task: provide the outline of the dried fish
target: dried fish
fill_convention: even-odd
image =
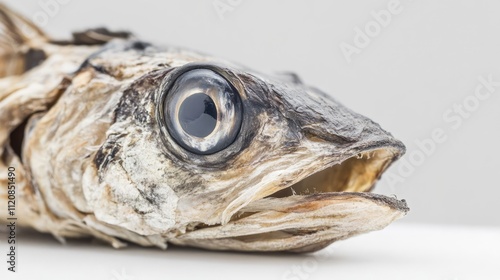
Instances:
[[[167,243],[218,250],[307,252],[321,249],[335,241],[384,227],[408,212],[406,201],[369,192],[388,166],[404,153],[404,145],[373,121],[348,109],[330,96],[313,87],[305,85],[293,74],[265,75],[227,61],[182,48],[161,47],[141,41],[126,32],[111,32],[102,28],[76,33],[70,41],[53,41],[28,20],[0,4],[0,152],[0,202],[7,202],[8,167],[15,167],[18,224],[54,235],[57,239],[93,236],[120,248],[128,242],[166,249]],[[1,210],[1,221],[7,220],[7,211]]]

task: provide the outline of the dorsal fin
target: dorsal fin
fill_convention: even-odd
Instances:
[[[48,38],[43,31],[32,22],[9,8],[0,2],[0,77],[21,74],[28,70],[45,58],[42,54],[43,51],[37,49],[37,45],[47,41]]]

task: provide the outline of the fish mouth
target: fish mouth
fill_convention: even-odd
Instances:
[[[389,165],[401,156],[405,147],[391,146],[364,150],[336,161],[332,161],[317,168],[270,194],[258,197],[235,213],[227,223],[200,229],[191,232],[184,236],[182,243],[210,249],[225,250],[309,252],[318,250],[325,247],[333,242],[366,232],[382,229],[398,218],[404,217],[409,210],[405,201],[369,192]]]
[[[349,192],[366,192],[372,190],[376,182],[387,168],[399,155],[397,149],[381,148],[362,152],[346,158],[339,163],[327,165],[326,168],[314,171],[309,175],[295,183],[270,195],[267,197],[283,198],[295,195],[306,195],[326,193]]]

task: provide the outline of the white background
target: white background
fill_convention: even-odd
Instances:
[[[355,279],[381,279],[383,274],[389,279],[500,279],[499,274],[493,275],[491,259],[499,261],[500,191],[499,175],[500,141],[500,86],[489,97],[480,101],[456,129],[443,118],[443,114],[473,97],[481,76],[500,82],[500,1],[419,1],[401,0],[397,10],[388,23],[375,32],[366,46],[358,46],[358,53],[347,58],[339,48],[343,43],[355,46],[356,28],[363,30],[375,22],[372,13],[387,9],[389,1],[299,1],[229,0],[181,1],[130,1],[74,0],[59,6],[56,13],[49,15],[38,1],[9,0],[5,2],[31,18],[37,19],[54,38],[68,38],[70,31],[100,26],[130,30],[147,41],[187,47],[238,62],[263,72],[293,71],[299,74],[305,82],[330,93],[349,107],[373,119],[406,143],[408,150],[406,160],[419,151],[416,141],[431,137],[433,130],[442,129],[446,135],[446,142],[437,144],[434,150],[424,157],[423,163],[413,164],[412,172],[401,173],[396,165],[389,172],[403,180],[398,182],[382,180],[375,192],[396,195],[407,200],[411,209],[410,214],[394,227],[333,246],[338,249],[330,261],[333,267],[320,262],[318,271],[310,274],[310,279],[320,279],[320,275],[339,276],[348,274],[361,276]],[[204,273],[199,266],[210,267],[221,276],[240,278],[248,267],[240,262],[256,263],[254,273],[264,276],[263,270],[274,268],[272,279],[281,279],[284,270],[306,258],[257,257],[253,255],[225,255],[203,252],[201,256],[190,251],[173,251],[183,265],[171,269],[177,273]],[[35,258],[48,260],[51,256],[43,253],[44,244],[35,243],[29,250],[42,250]],[[223,13],[214,8],[214,3],[235,3],[230,10]],[[130,256],[123,263],[128,266],[141,266],[140,260]],[[24,263],[24,269],[42,269],[33,258],[31,264]],[[159,267],[172,260],[152,262]],[[155,250],[148,258],[160,258]],[[140,276],[140,267],[130,270]],[[232,266],[225,266],[218,262],[228,262]],[[165,271],[165,279],[170,278],[169,272]],[[144,254],[140,249],[131,253]],[[205,274],[207,280],[215,274]],[[435,224],[431,228],[422,224]],[[21,251],[25,259],[31,258]]]

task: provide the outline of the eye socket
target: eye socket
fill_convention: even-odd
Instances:
[[[223,77],[214,71],[207,69],[195,69],[186,72],[177,77],[168,91],[163,106],[167,130],[175,142],[190,152],[206,155],[215,153],[224,149],[233,143],[239,132],[242,121],[242,106],[239,94],[235,87]]]

